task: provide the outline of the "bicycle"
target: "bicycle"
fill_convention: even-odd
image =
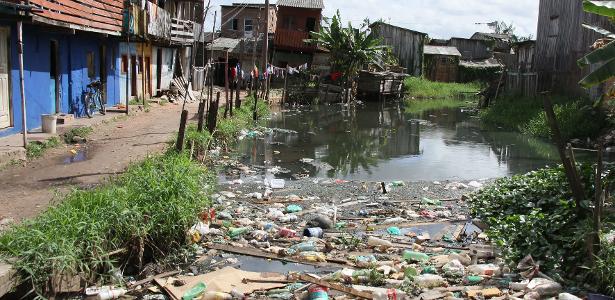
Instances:
[[[84,102],[85,112],[88,118],[92,118],[93,114],[97,109],[102,115],[106,115],[106,110],[105,103],[103,103],[102,90],[102,83],[99,81],[94,81],[87,85],[87,87],[84,98]]]

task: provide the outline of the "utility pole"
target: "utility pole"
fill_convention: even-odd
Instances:
[[[256,56],[258,40],[258,37],[260,29],[261,14],[259,11],[259,14],[257,22],[257,26],[256,31],[254,35],[254,40],[252,58],[252,67],[251,65],[252,71],[256,65]],[[251,88],[251,90],[258,90],[258,81],[259,79],[257,75],[256,77],[252,79]]]
[[[18,27],[17,25],[18,35],[18,44],[19,64],[20,86],[21,99],[22,119],[23,146],[26,148],[28,144],[28,135],[26,113],[26,100],[24,80],[24,64],[23,45],[24,47],[23,40],[23,22],[18,20]]]
[[[263,72],[266,72],[269,62],[268,51],[269,53],[269,47],[270,13],[270,0],[266,0],[265,3],[266,14],[266,18],[265,27],[266,25],[264,40],[263,52],[264,58],[263,57],[264,65]],[[271,74],[268,74],[267,78],[265,78],[265,83],[266,96],[265,98],[268,102],[269,98],[269,92],[268,94],[269,86],[269,79],[268,79]]]

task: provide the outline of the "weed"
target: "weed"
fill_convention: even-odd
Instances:
[[[406,100],[406,112],[413,114],[420,114],[424,112],[438,109],[451,108],[464,107],[475,106],[476,103],[453,99],[443,99],[435,99],[413,100]]]
[[[31,142],[27,144],[26,150],[26,154],[28,159],[32,159],[41,157],[47,150],[52,149],[57,147],[61,144],[60,140],[56,137],[52,137],[47,140],[42,142]]]
[[[527,97],[505,96],[480,113],[481,120],[487,125],[501,128],[505,130],[518,131],[531,136],[545,138],[550,137],[550,130],[544,112],[542,99],[538,97]],[[554,107],[563,138],[567,140],[574,138],[594,137],[606,124],[606,118],[600,113],[585,105],[586,101],[582,99],[572,99],[568,97],[558,96],[553,97]]]
[[[169,153],[163,156],[150,157],[141,163],[129,167],[125,174],[116,178],[106,185],[89,190],[77,190],[69,194],[63,202],[34,219],[17,226],[0,236],[0,253],[6,258],[15,258],[14,266],[21,272],[24,278],[29,278],[39,295],[44,295],[51,274],[83,274],[90,284],[106,280],[110,270],[117,268],[118,264],[139,261],[145,257],[158,258],[186,244],[185,232],[197,219],[198,213],[209,204],[207,196],[213,186],[214,177],[201,166],[194,163],[185,155]],[[127,249],[124,257],[113,257],[108,254],[119,249]]]
[[[457,98],[466,93],[476,93],[481,89],[481,85],[478,83],[456,83],[434,82],[423,78],[415,77],[409,77],[404,81],[404,86],[407,91],[409,96],[421,99],[430,98],[438,99],[449,98]]]
[[[74,138],[77,137],[86,138],[95,130],[90,126],[85,126],[81,127],[78,127],[70,129],[70,130],[63,134],[63,136],[65,143],[70,144],[74,142]]]

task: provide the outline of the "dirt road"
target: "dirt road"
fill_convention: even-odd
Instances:
[[[149,154],[162,151],[177,132],[181,110],[181,105],[168,104],[164,106],[154,105],[150,112],[143,112],[127,119],[98,126],[89,138],[84,152],[77,157],[85,160],[69,163],[74,156],[70,151],[74,146],[63,146],[47,153],[43,158],[30,162],[25,166],[14,166],[0,172],[0,219],[11,218],[18,221],[35,216],[47,208],[52,202],[62,200],[61,194],[65,193],[74,187],[87,187],[97,184],[115,174],[122,172],[128,165],[145,157]],[[190,118],[196,110],[193,104],[186,107],[191,111]]]

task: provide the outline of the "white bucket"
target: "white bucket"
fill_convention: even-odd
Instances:
[[[42,132],[45,133],[52,134],[56,134],[56,127],[58,117],[55,115],[43,114],[45,115],[41,115],[42,123]]]

